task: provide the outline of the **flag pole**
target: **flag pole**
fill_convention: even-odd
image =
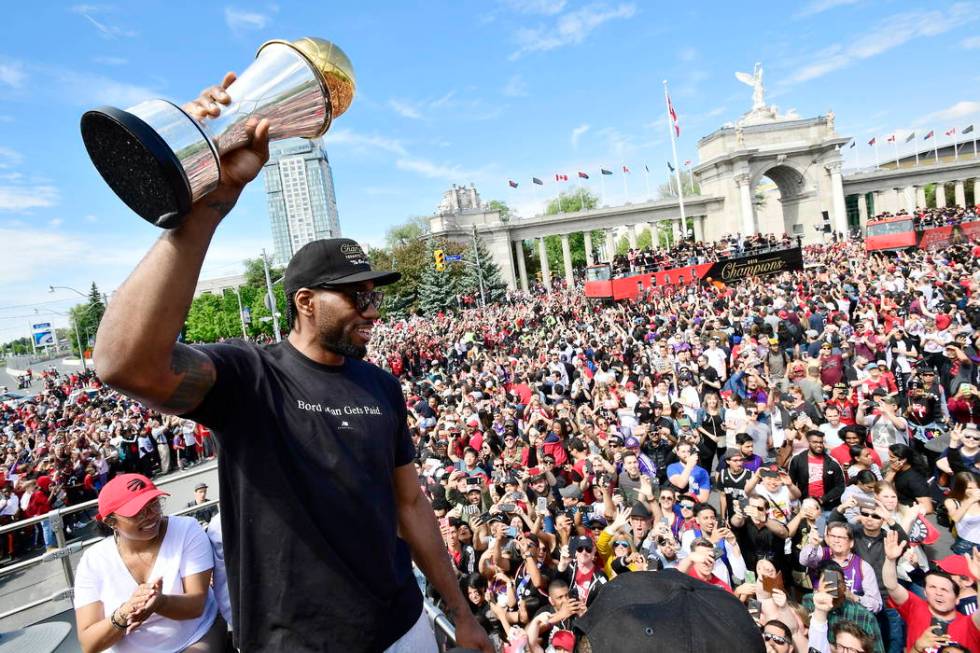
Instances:
[[[628,186],[627,180],[628,174],[624,169],[623,176],[623,180],[625,200],[628,205],[630,202]]]
[[[935,163],[937,164],[939,163],[938,154],[938,135],[933,132],[934,144],[934,149]]]
[[[556,186],[558,186],[557,199],[559,211],[560,215],[563,211],[561,201],[561,197],[560,182],[557,178],[556,174]]]
[[[895,157],[896,168],[900,168],[900,163],[897,146],[897,135],[893,140],[893,149]]]
[[[873,145],[874,149],[875,159],[875,168],[880,169],[877,137],[875,136]]]
[[[680,175],[680,168],[678,160],[675,135],[675,125],[670,113],[670,107],[668,85],[667,80],[663,80],[665,99],[665,108],[671,141],[672,150],[674,161],[674,171],[678,192],[678,201],[680,213],[680,221],[683,226],[681,230],[686,229],[686,219],[683,195],[683,190]]]
[[[919,161],[918,146],[914,144],[914,138],[913,140],[913,147],[915,155],[915,166],[918,167],[919,165]]]
[[[953,142],[954,152],[954,160],[958,162],[958,148],[959,150],[958,144],[956,141],[956,133],[954,127],[953,134],[951,138]]]
[[[600,200],[599,202],[601,207],[605,199],[604,175],[600,166],[599,176],[600,178]]]
[[[648,166],[646,163],[644,167],[645,171],[646,200],[649,201],[653,200],[650,185],[650,174]]]

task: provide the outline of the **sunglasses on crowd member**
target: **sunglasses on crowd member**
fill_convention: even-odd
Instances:
[[[980,440],[980,433],[972,432],[964,432],[961,436],[962,439]]]
[[[381,290],[359,290],[348,287],[340,286],[334,286],[324,285],[322,288],[338,292],[346,296],[353,301],[355,307],[359,313],[364,313],[371,305],[379,309],[384,299],[385,292]]]
[[[630,543],[627,541],[615,541],[614,543],[614,547],[629,547]]]
[[[691,502],[683,501],[679,504],[682,509],[694,510],[695,504]]]
[[[768,642],[772,642],[778,645],[789,645],[790,641],[786,638],[782,636],[771,633],[763,633],[763,639]]]
[[[582,545],[576,547],[575,551],[576,553],[585,552],[591,553],[594,549],[590,546]]]
[[[882,519],[882,517],[878,514],[874,512],[860,511],[860,515],[863,517],[871,517],[877,519]]]

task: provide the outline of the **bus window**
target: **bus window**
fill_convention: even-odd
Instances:
[[[907,220],[892,221],[886,222],[870,223],[867,227],[867,236],[879,236],[897,234],[911,232],[913,229],[911,218]]]
[[[610,280],[611,276],[610,266],[607,264],[601,265],[591,266],[586,269],[586,281],[606,281]]]

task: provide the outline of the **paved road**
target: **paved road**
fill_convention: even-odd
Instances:
[[[44,563],[6,575],[0,575],[0,614],[14,608],[55,594],[67,586],[62,564],[59,560]],[[194,467],[187,471],[175,473],[156,479],[157,484],[171,494],[166,503],[166,512],[171,513],[180,509],[193,499],[193,488],[198,482],[205,481],[209,486],[209,498],[218,498],[218,483],[216,463],[212,461]],[[25,626],[71,608],[70,601],[54,601],[0,621],[0,633]],[[69,536],[69,543],[99,536],[92,524]],[[81,553],[72,556],[73,567],[77,566]]]

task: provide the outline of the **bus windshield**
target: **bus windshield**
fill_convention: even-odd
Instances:
[[[909,232],[913,230],[912,219],[874,223],[869,224],[867,228],[867,236],[878,236],[896,234]]]
[[[591,266],[586,269],[586,281],[605,281],[610,280],[611,276],[610,266],[607,263],[602,265]]]

